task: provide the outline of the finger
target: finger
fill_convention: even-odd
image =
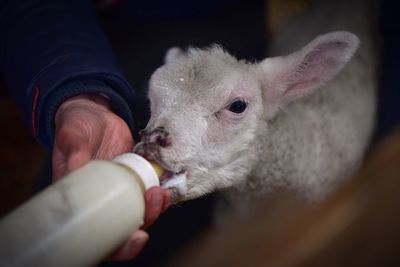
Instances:
[[[147,242],[149,238],[149,236],[145,231],[141,230],[136,230],[131,236],[119,249],[110,256],[110,260],[129,260],[135,258],[140,252],[143,248]]]
[[[145,192],[145,210],[144,225],[141,227],[144,228],[144,229],[151,225],[159,216],[161,214],[164,204],[164,200],[163,191],[160,187],[156,187],[156,186],[149,189]]]
[[[163,192],[163,202],[162,213],[163,213],[167,210],[171,203],[172,193],[172,191],[168,189],[164,189]]]

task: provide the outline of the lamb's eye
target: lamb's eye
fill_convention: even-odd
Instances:
[[[247,103],[243,100],[242,99],[238,99],[231,103],[229,107],[229,111],[233,112],[238,114],[244,112],[247,107]]]

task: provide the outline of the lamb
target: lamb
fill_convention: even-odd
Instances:
[[[355,170],[361,160],[373,131],[375,107],[375,88],[372,71],[361,53],[352,58],[359,45],[359,38],[350,32],[338,31],[321,35],[299,50],[288,55],[267,58],[258,63],[239,61],[218,46],[201,49],[191,48],[186,51],[175,48],[168,50],[165,64],[155,71],[150,80],[148,94],[150,101],[151,117],[146,128],[140,132],[142,141],[136,146],[136,151],[158,162],[172,173],[185,174],[186,190],[180,190],[175,200],[193,199],[214,191],[228,188],[244,206],[249,197],[265,196],[275,188],[285,188],[293,191],[305,198],[314,201],[322,198]],[[172,175],[167,175],[163,180],[169,180]]]

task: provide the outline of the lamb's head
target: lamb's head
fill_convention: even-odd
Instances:
[[[136,146],[136,151],[156,160],[172,173],[186,172],[187,191],[180,199],[194,198],[215,190],[242,183],[257,163],[259,139],[260,131],[268,139],[267,127],[263,126],[279,112],[280,107],[300,97],[310,93],[323,83],[335,75],[348,61],[358,45],[358,38],[343,31],[320,36],[299,51],[285,57],[268,58],[257,64],[249,63],[237,60],[217,46],[203,50],[191,49],[184,51],[174,48],[167,53],[166,64],[158,69],[151,77],[148,94],[151,106],[151,117],[145,130],[141,132],[142,141]]]
[[[149,86],[149,96],[151,107],[151,117],[145,130],[141,132],[142,142],[138,144],[137,151],[143,150],[147,157],[154,158],[167,169],[175,173],[185,171],[187,178],[187,193],[184,198],[193,198],[220,188],[230,186],[238,182],[249,173],[255,163],[251,161],[251,148],[260,115],[263,115],[262,98],[259,82],[251,71],[251,66],[239,61],[216,46],[205,50],[191,49],[185,53],[174,49],[167,54],[167,64],[158,69],[152,76]]]

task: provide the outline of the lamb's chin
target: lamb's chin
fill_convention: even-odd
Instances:
[[[161,181],[161,187],[165,189],[170,189],[172,192],[172,203],[176,203],[182,200],[187,193],[188,190],[187,185],[187,173],[185,172],[177,173],[173,173],[167,172],[168,178],[164,179],[160,179]]]

